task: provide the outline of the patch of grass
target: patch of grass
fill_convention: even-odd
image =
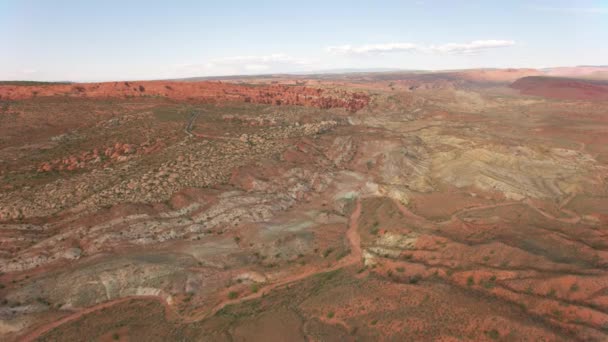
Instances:
[[[228,294],[228,298],[231,299],[236,299],[238,297],[238,293],[234,291],[230,291]]]
[[[256,293],[259,291],[259,285],[257,284],[252,284],[250,287],[251,292]]]
[[[327,313],[327,318],[331,318],[330,319],[334,317],[334,313],[335,312],[331,311]]]
[[[475,283],[473,276],[469,276],[467,279],[467,286],[473,286]]]
[[[571,285],[570,290],[571,292],[575,292],[579,290],[579,288],[578,284],[575,283]]]
[[[498,340],[500,338],[500,334],[499,333],[496,329],[494,329],[487,331],[486,334],[490,339],[494,340]]]
[[[557,320],[561,320],[562,318],[563,313],[559,310],[553,310],[552,313],[555,317]]]
[[[369,323],[373,326],[377,324],[378,322],[378,320],[376,319],[373,320]]]
[[[351,253],[350,249],[347,249],[342,251],[336,256],[336,260],[339,260],[347,256]]]
[[[491,281],[481,281],[481,285],[486,289],[491,289],[495,287],[495,283]]]
[[[404,267],[397,267],[396,270],[398,272],[403,273],[405,271]]]
[[[556,294],[556,290],[555,289],[551,289],[547,294],[548,297],[553,298],[554,298]]]
[[[165,122],[178,121],[182,121],[186,122],[188,118],[188,111],[183,108],[174,106],[162,106],[154,109],[153,111],[154,117],[160,121]]]
[[[327,248],[323,253],[323,257],[325,258],[329,256],[334,250],[334,249],[330,247],[331,248]]]
[[[117,333],[113,333],[112,336],[113,340],[119,340],[120,338],[119,334]]]

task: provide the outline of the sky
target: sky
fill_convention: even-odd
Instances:
[[[140,80],[207,76],[319,71],[341,69],[372,69],[376,68],[430,70],[475,68],[540,67],[585,65],[608,65],[608,0],[598,1],[529,0],[525,1],[459,1],[421,0],[415,1],[349,0],[265,1],[261,0],[175,1],[102,0],[96,1],[0,0],[0,80],[79,81]]]

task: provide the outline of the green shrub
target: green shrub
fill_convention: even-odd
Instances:
[[[495,329],[493,329],[491,330],[486,332],[487,336],[492,339],[495,340],[497,340],[500,336],[499,332]]]
[[[323,253],[323,257],[325,258],[330,255],[333,251],[333,248],[327,248]]]

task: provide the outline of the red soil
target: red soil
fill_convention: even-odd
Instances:
[[[511,87],[517,89],[523,94],[540,96],[559,99],[592,100],[608,100],[608,82],[578,79],[560,78],[531,76],[519,79],[512,84]]]
[[[99,163],[104,166],[108,166],[110,162],[120,162],[128,160],[131,155],[140,154],[147,154],[159,151],[164,147],[164,143],[160,139],[154,143],[146,142],[139,145],[131,144],[126,144],[116,143],[115,145],[100,149],[96,148],[90,151],[84,151],[79,154],[57,159],[40,164],[37,170],[40,172],[45,172],[66,170],[70,171],[78,169],[83,169],[93,164]]]
[[[317,107],[322,109],[337,108],[344,108],[353,112],[365,107],[369,102],[370,98],[367,94],[335,90],[329,92],[323,89],[300,86],[289,86],[276,84],[255,86],[216,82],[181,82],[159,81],[146,81],[144,82],[118,82],[29,86],[0,85],[0,99],[6,99],[15,100],[36,97],[61,96],[91,98],[163,97],[175,100],[190,100],[208,103],[214,103],[230,101],[278,105],[297,105]]]

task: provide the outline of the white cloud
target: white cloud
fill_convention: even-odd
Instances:
[[[478,40],[463,44],[455,43],[450,43],[437,46],[431,46],[429,49],[430,51],[439,53],[458,54],[476,54],[488,49],[507,47],[515,45],[515,42],[511,40]]]
[[[327,51],[331,53],[342,54],[370,54],[392,52],[402,52],[415,51],[421,49],[417,45],[409,43],[388,43],[386,44],[376,44],[357,46],[357,47],[349,45],[333,46],[328,47]]]
[[[450,54],[476,54],[488,49],[508,47],[516,44],[511,40],[477,40],[467,43],[450,43],[439,45],[431,45],[429,46],[410,43],[397,43],[375,44],[356,46],[349,45],[331,46],[326,49],[328,52],[338,54],[351,54],[355,55],[376,54],[403,52],[418,52],[427,53]]]

